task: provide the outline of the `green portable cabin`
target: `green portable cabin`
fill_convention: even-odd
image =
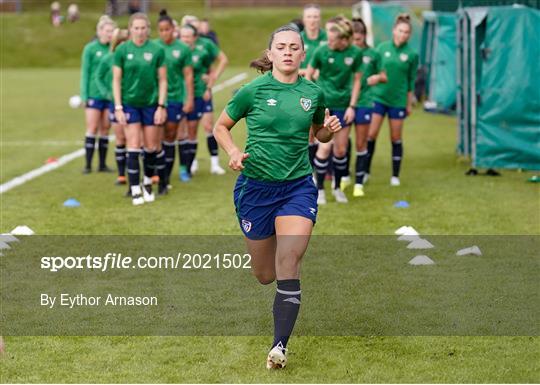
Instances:
[[[540,170],[540,11],[522,6],[462,8],[458,12],[459,22],[457,31],[458,41],[458,60],[457,69],[458,153],[471,157],[473,167],[484,168],[499,168]]]
[[[426,109],[447,112],[451,110],[455,110],[456,104],[456,88],[457,40],[456,36],[457,24],[457,16],[455,13],[424,11],[422,15],[423,17],[423,24],[420,54],[420,64],[422,73],[425,80],[424,92],[427,99],[425,105]]]

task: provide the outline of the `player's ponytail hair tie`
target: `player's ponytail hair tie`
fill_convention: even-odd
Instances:
[[[258,72],[263,73],[273,70],[273,64],[268,58],[268,52],[271,48],[276,34],[283,32],[290,31],[294,32],[298,34],[300,38],[302,46],[302,50],[304,50],[304,42],[300,33],[297,27],[289,25],[285,25],[277,29],[271,34],[268,45],[268,49],[264,51],[262,56],[255,60],[251,61],[250,66],[251,68],[255,68]]]

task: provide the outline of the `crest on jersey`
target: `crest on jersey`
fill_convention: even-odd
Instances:
[[[400,60],[404,62],[408,60],[408,55],[404,53],[401,53],[399,57],[400,57]]]
[[[301,98],[300,101],[300,103],[302,107],[306,112],[310,110],[312,104],[312,100],[310,99],[305,98]]]
[[[153,54],[149,52],[145,52],[143,55],[143,57],[146,61],[150,61],[152,60]]]
[[[243,219],[241,222],[242,226],[242,227],[246,233],[250,232],[252,225],[253,224],[249,221]]]
[[[384,57],[390,57],[391,55],[392,54],[388,51],[386,51],[384,55],[386,56]]]
[[[363,60],[362,58],[364,64],[369,64],[371,62],[371,58],[368,56],[363,56]]]
[[[328,62],[332,64],[333,62],[334,64],[334,58],[332,57],[331,56],[328,60]]]
[[[97,57],[101,57],[102,56],[102,52],[101,51],[97,51],[96,54]]]
[[[180,57],[180,50],[173,50],[172,53],[173,57],[178,58]]]
[[[354,59],[351,57],[346,57],[344,60],[345,64],[349,66],[353,64]]]
[[[132,60],[134,55],[132,53],[128,53],[127,55],[127,59],[130,60]]]

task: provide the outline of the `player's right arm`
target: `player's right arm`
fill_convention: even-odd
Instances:
[[[242,151],[238,148],[234,142],[230,131],[237,121],[247,116],[253,105],[253,88],[246,84],[235,94],[219,117],[214,127],[213,133],[216,140],[221,147],[226,151],[230,158],[229,163],[229,167],[236,171],[244,170],[243,161],[249,157],[249,154]]]
[[[230,168],[236,171],[244,170],[243,161],[249,157],[249,154],[243,152],[238,148],[234,142],[230,131],[236,123],[228,114],[225,109],[219,117],[213,130],[214,137],[221,147],[226,151],[230,158],[229,163]]]

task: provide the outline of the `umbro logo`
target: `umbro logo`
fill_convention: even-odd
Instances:
[[[315,208],[309,208],[309,210],[312,215],[316,215],[316,213],[317,209]]]
[[[272,98],[267,100],[267,105],[270,106],[276,106],[277,104],[277,100],[276,100]]]

